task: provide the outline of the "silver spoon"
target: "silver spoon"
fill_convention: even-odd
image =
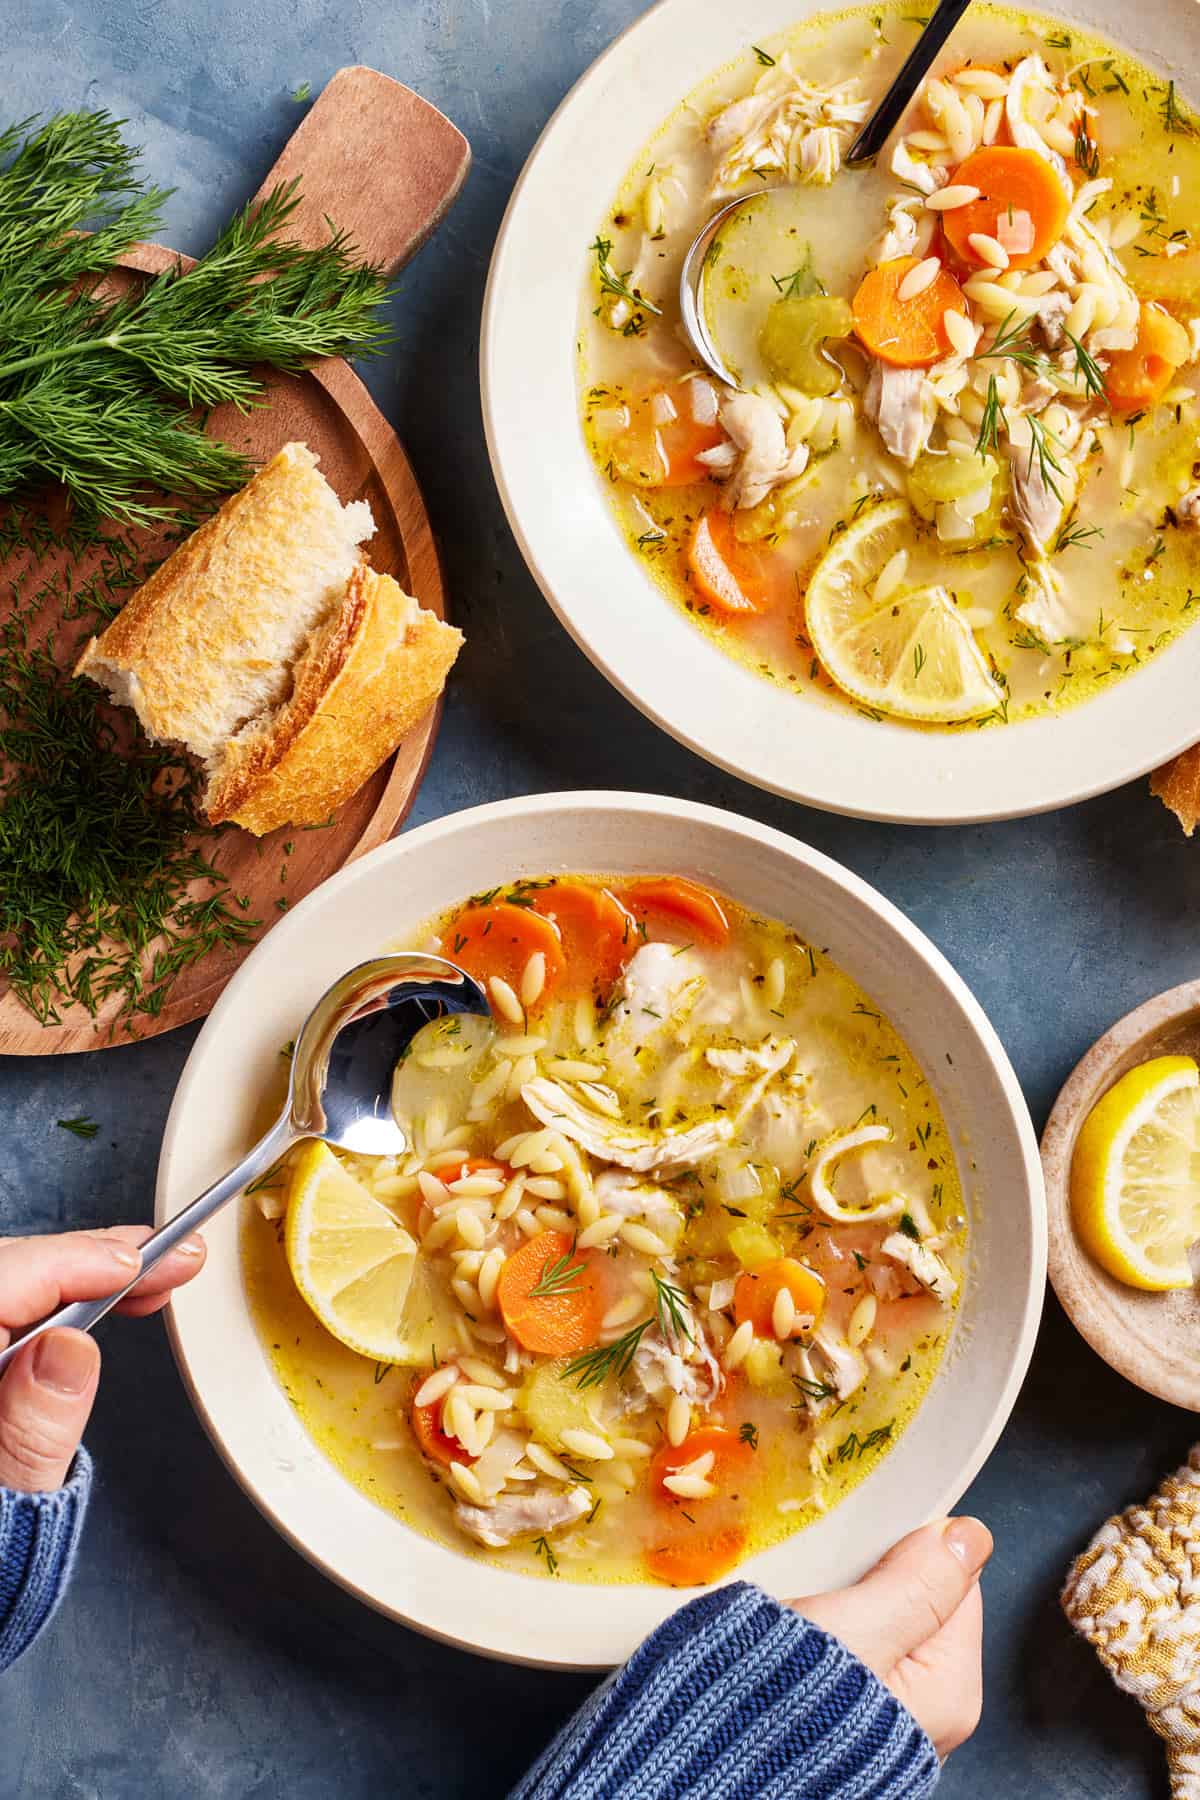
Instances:
[[[374,959],[347,971],[317,1002],[297,1037],[291,1060],[287,1102],[279,1119],[237,1165],[146,1241],[137,1277],[101,1299],[70,1303],[31,1328],[0,1353],[0,1376],[19,1348],[52,1327],[91,1330],[160,1260],[251,1183],[272,1168],[295,1143],[308,1137],[362,1155],[402,1154],[409,1146],[391,1111],[391,1083],[398,1063],[422,1025],[447,1014],[491,1015],[484,991],[470,975],[442,957],[400,952]]]
[[[843,161],[846,167],[860,166],[876,158],[920,86],[946,40],[967,9],[971,0],[939,0],[937,8],[873,114],[863,127]],[[760,190],[737,197],[720,208],[704,225],[689,245],[680,274],[679,301],[684,330],[695,353],[719,380],[736,390],[740,384],[723,360],[710,335],[701,298],[706,263],[710,249],[723,224],[740,208],[768,197],[775,189]]]

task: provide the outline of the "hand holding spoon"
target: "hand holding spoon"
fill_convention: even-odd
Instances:
[[[90,1331],[158,1262],[304,1138],[317,1138],[334,1147],[366,1155],[402,1154],[409,1145],[391,1110],[392,1078],[397,1065],[421,1026],[447,1013],[491,1017],[485,993],[470,975],[441,957],[404,952],[376,958],[347,971],[317,1002],[297,1037],[291,1060],[287,1102],[279,1119],[239,1163],[145,1242],[138,1275],[119,1289],[99,1299],[73,1302],[32,1327],[0,1353],[0,1376],[21,1347],[53,1326]]]

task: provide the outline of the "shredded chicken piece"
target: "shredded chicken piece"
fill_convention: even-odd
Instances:
[[[1069,639],[1094,639],[1097,633],[1098,612],[1088,595],[1081,596],[1068,587],[1060,572],[1043,557],[1032,557],[1027,562],[1025,574],[1025,592],[1021,605],[1015,609],[1015,619],[1028,627],[1049,648]],[[1132,647],[1132,642],[1121,632],[1112,646],[1122,653]]]
[[[890,169],[901,182],[927,196],[948,184],[949,170],[924,161],[913,155],[905,139],[901,138],[897,142],[892,154]]]
[[[590,1105],[577,1092],[549,1078],[541,1077],[525,1084],[521,1091],[524,1103],[535,1116],[601,1161],[640,1173],[657,1172],[667,1178],[703,1163],[731,1140],[735,1128],[732,1120],[721,1116],[684,1129],[652,1132],[612,1117]]]
[[[807,444],[788,445],[780,415],[763,396],[747,392],[728,396],[721,405],[720,422],[732,443],[732,461],[727,453],[718,464],[715,451],[701,454],[716,477],[725,481],[721,502],[728,511],[757,506],[775,487],[800,475],[808,464],[809,452]],[[716,447],[728,451],[729,446]]]
[[[771,1036],[757,1046],[734,1049],[709,1049],[705,1051],[705,1059],[710,1066],[735,1079],[744,1079],[759,1073],[774,1074],[785,1069],[794,1056],[797,1046],[792,1038],[778,1038]]]
[[[1064,325],[1073,305],[1070,297],[1060,289],[1052,289],[1040,302],[1035,316],[1040,333],[1047,347],[1053,350],[1059,349],[1065,342]]]
[[[901,1232],[889,1234],[881,1246],[882,1253],[909,1271],[914,1278],[942,1304],[948,1304],[953,1298],[958,1286],[948,1267],[937,1253],[927,1245]]]
[[[1200,525],[1200,486],[1189,489],[1174,505],[1173,512],[1178,522],[1182,525],[1193,527]]]
[[[520,1537],[551,1532],[573,1522],[591,1509],[591,1498],[584,1487],[576,1487],[562,1493],[540,1488],[528,1494],[501,1497],[492,1506],[480,1507],[461,1502],[455,1505],[455,1518],[461,1529],[488,1548],[504,1547]]]
[[[669,1193],[658,1185],[632,1173],[609,1169],[597,1175],[593,1184],[595,1196],[604,1213],[614,1213],[626,1218],[642,1218],[654,1229],[678,1228],[682,1218],[681,1209]]]
[[[931,240],[934,228],[932,218],[915,197],[897,196],[887,202],[888,224],[883,234],[872,246],[868,255],[868,262],[875,264],[910,256],[923,257]]]
[[[790,179],[831,183],[856,127],[865,116],[870,102],[858,96],[857,81],[824,89],[801,78],[786,54],[760,77],[753,93],[726,106],[714,116],[708,128],[708,142],[718,162],[710,192],[714,199],[734,191],[751,175],[783,174]]]
[[[1031,437],[1027,444],[1010,443],[1009,456],[1013,512],[1027,544],[1035,556],[1045,556],[1075,498],[1078,479],[1074,467],[1059,460],[1060,466],[1047,471]]]
[[[691,1319],[692,1337],[679,1343],[663,1334],[657,1327],[643,1334],[635,1353],[631,1368],[634,1380],[642,1392],[627,1391],[626,1404],[629,1411],[643,1411],[649,1404],[661,1405],[674,1394],[679,1394],[696,1408],[707,1408],[718,1398],[724,1385],[724,1376],[703,1329]]]
[[[936,394],[923,369],[895,368],[873,359],[863,399],[864,410],[876,423],[885,448],[908,467],[912,467],[927,445],[938,412]]]
[[[1037,122],[1054,110],[1061,96],[1043,59],[1034,53],[1021,59],[1013,70],[1005,103],[1005,115],[1013,145],[1034,151],[1054,167],[1068,193],[1073,195],[1074,188],[1064,160],[1043,138]]]
[[[866,1378],[867,1369],[864,1358],[843,1337],[828,1326],[820,1326],[815,1334],[811,1349],[811,1353],[826,1380],[833,1385],[838,1399],[845,1400],[853,1394]]]

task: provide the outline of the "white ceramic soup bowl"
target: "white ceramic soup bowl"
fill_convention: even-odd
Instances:
[[[956,1149],[971,1217],[968,1278],[950,1347],[922,1408],[884,1461],[826,1518],[743,1565],[738,1571],[780,1597],[798,1595],[854,1579],[902,1533],[952,1508],[986,1458],[1007,1419],[1029,1361],[1043,1297],[1046,1256],[1043,1185],[1036,1141],[1015,1076],[985,1015],[949,964],[902,914],[847,870],[782,833],[716,810],[651,796],[574,793],[502,802],[424,826],[342,870],[289,913],[247,960],[217,1003],[187,1062],[168,1120],[158,1177],[157,1218],[169,1218],[240,1155],[256,1133],[265,1087],[277,1081],[279,1051],[330,981],[452,903],[500,881],[554,871],[676,872],[710,883],[755,910],[782,919],[827,951],[894,1021],[936,1088]],[[264,1514],[312,1563],[377,1609],[439,1638],[494,1656],[560,1668],[614,1664],[680,1603],[680,1591],[658,1586],[583,1586],[502,1571],[426,1538],[364,1497],[313,1444],[278,1383],[247,1306],[239,1260],[237,1207],[210,1226],[207,1270],[174,1300],[169,1329],[179,1365],[198,1412],[228,1466]]]
[[[663,593],[625,544],[583,440],[576,391],[575,337],[590,244],[639,148],[695,85],[756,42],[815,13],[840,10],[816,0],[660,0],[606,51],[570,92],[543,132],[514,191],[494,253],[485,304],[480,358],[484,416],[493,468],[510,523],[532,573],[563,624],[610,682],[659,725],[702,756],[764,788],[848,815],[936,824],[1032,814],[1108,790],[1162,763],[1200,735],[1200,630],[1193,629],[1159,658],[1073,711],[984,730],[946,733],[874,721],[811,695],[798,696],[758,677],[707,639]],[[1083,0],[1042,13],[1048,25],[1075,19],[1168,72],[1193,101],[1200,95],[1200,25],[1176,1]]]

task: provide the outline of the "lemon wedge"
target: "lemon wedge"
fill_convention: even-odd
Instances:
[[[354,1351],[380,1362],[397,1363],[423,1361],[422,1347],[404,1327],[419,1248],[413,1238],[321,1142],[304,1144],[291,1161],[285,1239],[287,1261],[299,1292],[327,1330]]]
[[[1072,1213],[1079,1239],[1103,1268],[1125,1284],[1145,1290],[1164,1291],[1193,1285],[1187,1248],[1200,1237],[1200,1069],[1191,1057],[1169,1055],[1152,1059],[1125,1074],[1095,1106],[1081,1128],[1074,1152],[1071,1176]]]
[[[931,723],[948,723],[977,717],[1000,706],[1003,696],[972,633],[947,591],[939,585],[906,586],[887,583],[887,592],[877,599],[873,586],[899,551],[907,550],[912,540],[912,515],[906,501],[894,499],[869,508],[824,552],[810,580],[806,600],[807,629],[817,655],[831,679],[858,703],[893,716]]]

